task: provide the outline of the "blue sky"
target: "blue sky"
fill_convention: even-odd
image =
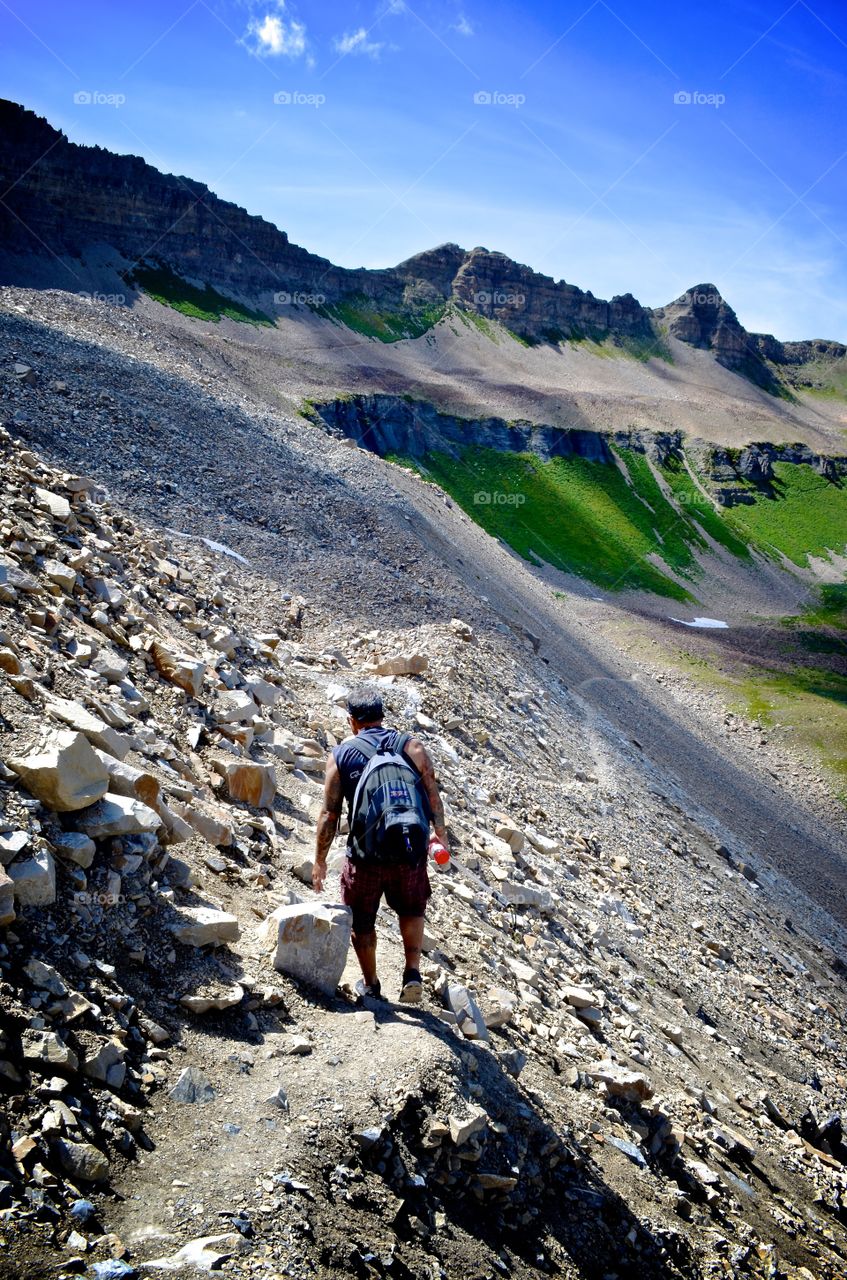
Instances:
[[[0,0],[0,62],[4,94],[38,111],[75,140],[139,154],[162,169],[201,179],[219,194],[276,223],[296,242],[343,265],[387,266],[443,241],[486,246],[605,297],[630,291],[648,305],[660,305],[697,283],[714,281],[748,327],[786,338],[847,336],[847,10],[839,0],[719,0],[673,3],[654,0],[528,0],[520,4],[486,0],[355,0],[347,4],[301,0],[89,0],[85,5],[39,0]]]

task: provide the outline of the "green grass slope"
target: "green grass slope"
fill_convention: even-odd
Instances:
[[[722,516],[738,535],[753,542],[768,554],[778,551],[800,567],[807,567],[809,554],[828,558],[830,553],[844,554],[847,547],[847,486],[826,479],[809,466],[777,462],[774,467],[774,481],[768,489],[748,489],[755,500],[752,504],[738,504],[728,509]]]
[[[128,282],[141,288],[156,301],[190,317],[217,323],[224,317],[244,323],[260,326],[273,326],[273,320],[262,312],[250,308],[227,297],[208,285],[201,289],[193,285],[166,267],[141,266],[136,268],[128,278]]]

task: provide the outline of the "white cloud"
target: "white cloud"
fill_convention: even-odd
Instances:
[[[453,25],[451,29],[464,36],[469,37],[475,35],[474,28],[471,23],[467,18],[465,14],[460,12],[457,17],[457,21]]]
[[[363,26],[354,32],[348,33],[335,39],[334,46],[337,52],[343,56],[350,54],[363,55],[377,58],[384,46],[381,42],[373,42],[368,40],[368,32]]]
[[[278,4],[278,12],[266,11],[262,17],[252,17],[248,25],[243,42],[250,52],[258,56],[284,56],[294,58],[302,56],[306,49],[306,30],[305,25],[293,19],[287,22],[281,16],[285,4]]]

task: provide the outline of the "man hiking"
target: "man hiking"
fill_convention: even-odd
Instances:
[[[347,701],[348,719],[353,734],[332,750],[326,761],[324,802],[318,820],[312,885],[320,893],[326,877],[328,853],[337,830],[344,801],[348,806],[349,827],[347,855],[341,878],[341,899],[353,912],[352,941],[363,976],[356,989],[362,995],[381,999],[381,987],[377,974],[375,921],[381,897],[397,913],[406,957],[399,1000],[417,1004],[423,995],[419,969],[426,905],[431,893],[427,865],[430,823],[444,846],[448,848],[443,807],[431,759],[422,744],[412,736],[384,726],[383,701],[377,689],[365,686],[351,691]]]

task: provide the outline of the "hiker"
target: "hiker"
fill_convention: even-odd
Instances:
[[[355,988],[360,995],[381,999],[381,986],[377,974],[375,921],[382,894],[398,916],[406,959],[399,1000],[417,1004],[423,995],[419,969],[426,905],[431,893],[427,865],[430,822],[443,845],[448,848],[443,807],[431,759],[422,744],[410,735],[383,726],[384,712],[380,691],[367,686],[351,691],[347,701],[348,719],[353,734],[332,750],[326,762],[324,803],[317,824],[316,853],[312,878],[313,888],[319,893],[325,882],[328,852],[335,837],[344,800],[348,805],[349,830],[346,862],[341,877],[341,899],[353,912],[352,941],[363,975]]]

